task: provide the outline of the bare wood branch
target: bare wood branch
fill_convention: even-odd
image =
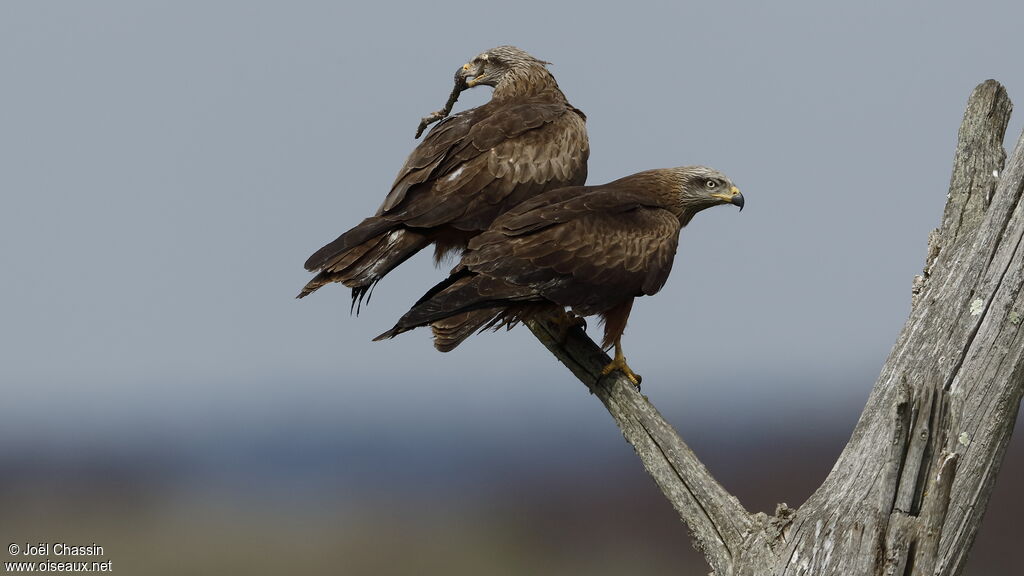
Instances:
[[[580,328],[570,329],[563,338],[559,326],[540,319],[528,321],[527,325],[544,345],[575,374],[606,407],[627,440],[634,448],[649,473],[692,531],[696,541],[716,571],[726,573],[740,551],[753,523],[751,516],[740,504],[738,500],[724,489],[655,408],[618,370],[602,377],[601,370],[612,360]]]
[[[916,574],[932,576],[938,561],[939,540],[950,503],[951,492],[955,477],[959,458],[957,453],[943,452],[937,463],[938,472],[933,475],[928,485],[918,527],[918,545],[914,564]]]
[[[1024,310],[1024,252],[1021,241],[1024,237],[1024,204],[1020,201],[1024,190],[1024,134],[1022,134],[1005,172],[1001,170],[990,214],[991,222],[988,230],[979,230],[979,240],[999,244],[970,303],[981,302],[977,328],[963,354],[959,369],[948,381],[947,388],[959,409],[953,414],[958,420],[958,427],[952,430],[949,449],[962,453],[951,497],[958,505],[949,511],[942,533],[938,574],[959,574],[979,526],[1014,427],[1024,388],[1024,333],[1020,325]],[[1003,212],[1013,213],[1008,222]]]
[[[1007,123],[1012,109],[1012,105],[1003,87],[996,82],[990,80],[979,85],[969,100],[960,131],[946,206],[938,235],[947,242],[969,237],[980,225],[994,194],[998,178],[994,173],[1002,169],[1006,158],[1003,142]]]
[[[924,274],[914,279],[912,312],[886,363],[847,446],[821,487],[796,511],[781,506],[774,518],[749,514],[712,476],[652,405],[619,373],[598,377],[609,358],[580,330],[574,329],[560,342],[558,328],[538,319],[527,323],[536,336],[603,402],[655,481],[691,530],[717,575],[960,574],[977,532],[1015,422],[1024,387],[1024,219],[1024,134],[1004,171],[1006,157],[1002,142],[1012,106],[1003,87],[987,80],[972,93],[961,128],[946,207],[940,227],[930,235]]]

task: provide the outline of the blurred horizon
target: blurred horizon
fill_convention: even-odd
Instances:
[[[11,542],[96,542],[122,574],[179,574],[181,561],[201,572],[278,573],[283,570],[334,570],[347,574],[447,573],[548,574],[581,571],[612,575],[626,570],[665,574],[708,569],[688,533],[600,404],[566,374],[565,380],[592,414],[578,421],[554,420],[529,422],[514,436],[507,431],[474,438],[434,429],[427,434],[388,434],[385,427],[355,438],[267,431],[243,444],[226,431],[201,444],[167,441],[149,444],[144,434],[118,447],[54,450],[0,451],[0,510],[4,511],[3,531]],[[833,426],[766,425],[762,433],[736,432],[734,423],[723,419],[716,430],[691,429],[685,421],[675,425],[716,477],[751,511],[772,514],[778,502],[798,507],[822,481],[845,444],[859,409],[837,410]],[[1022,566],[1017,556],[1003,552],[1020,539],[1017,520],[1024,508],[1014,489],[1024,481],[1024,445],[1018,432],[1012,441],[966,574],[1016,574]],[[670,421],[676,422],[679,405],[655,401]],[[593,548],[595,541],[617,544]]]

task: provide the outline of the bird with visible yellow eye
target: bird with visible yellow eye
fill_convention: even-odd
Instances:
[[[472,239],[460,262],[448,278],[429,290],[392,328],[375,339],[390,338],[419,326],[433,325],[436,347],[443,351],[451,350],[473,333],[483,329],[510,326],[538,314],[561,316],[566,308],[580,316],[599,315],[604,323],[603,348],[615,348],[614,358],[602,373],[620,370],[637,386],[641,379],[627,364],[620,344],[635,297],[658,293],[671,272],[681,230],[698,212],[717,205],[732,204],[742,209],[746,201],[738,188],[721,172],[699,165],[639,172],[601,186],[568,187],[545,192],[520,204],[498,218],[486,231]]]

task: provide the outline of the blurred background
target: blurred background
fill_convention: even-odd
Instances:
[[[705,211],[684,231],[674,274],[661,294],[637,302],[624,343],[631,364],[644,378],[644,391],[747,509],[771,512],[779,501],[798,506],[823,479],[843,446],[909,309],[911,277],[923,267],[927,234],[940,221],[963,104],[976,84],[993,77],[1024,102],[1017,29],[1024,6],[1011,2],[945,7],[922,3],[834,7],[811,3],[756,5],[625,3],[579,8],[542,2],[393,4],[99,1],[0,4],[0,249],[3,265],[0,304],[0,537],[3,542],[98,543],[119,574],[330,572],[344,574],[704,574],[708,568],[600,404],[523,329],[475,337],[450,355],[435,353],[424,330],[384,343],[369,342],[442,275],[423,254],[385,279],[359,318],[348,315],[348,291],[331,286],[300,302],[292,299],[308,277],[301,265],[310,253],[375,210],[410,149],[419,118],[444,104],[455,68],[485,49],[510,42],[554,63],[551,68],[572,103],[588,114],[591,183],[605,182],[642,169],[701,163],[722,169],[745,191],[747,209]],[[1014,439],[967,573],[1012,576],[1024,570],[1020,555],[1004,552],[1021,541],[1024,440]],[[456,111],[486,102],[489,88],[463,92]],[[1006,136],[1011,147],[1024,125],[1018,112]]]

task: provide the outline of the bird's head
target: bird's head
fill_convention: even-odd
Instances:
[[[467,88],[482,85],[497,87],[517,77],[526,75],[532,71],[545,70],[545,65],[550,63],[538,59],[518,48],[506,45],[497,47],[480,54],[462,66],[458,74]]]
[[[677,200],[680,211],[680,217],[685,225],[693,215],[704,209],[723,204],[732,204],[738,206],[742,211],[745,201],[739,189],[731,181],[726,175],[714,169],[702,166],[689,166],[673,169],[678,185],[676,189],[678,195]]]

